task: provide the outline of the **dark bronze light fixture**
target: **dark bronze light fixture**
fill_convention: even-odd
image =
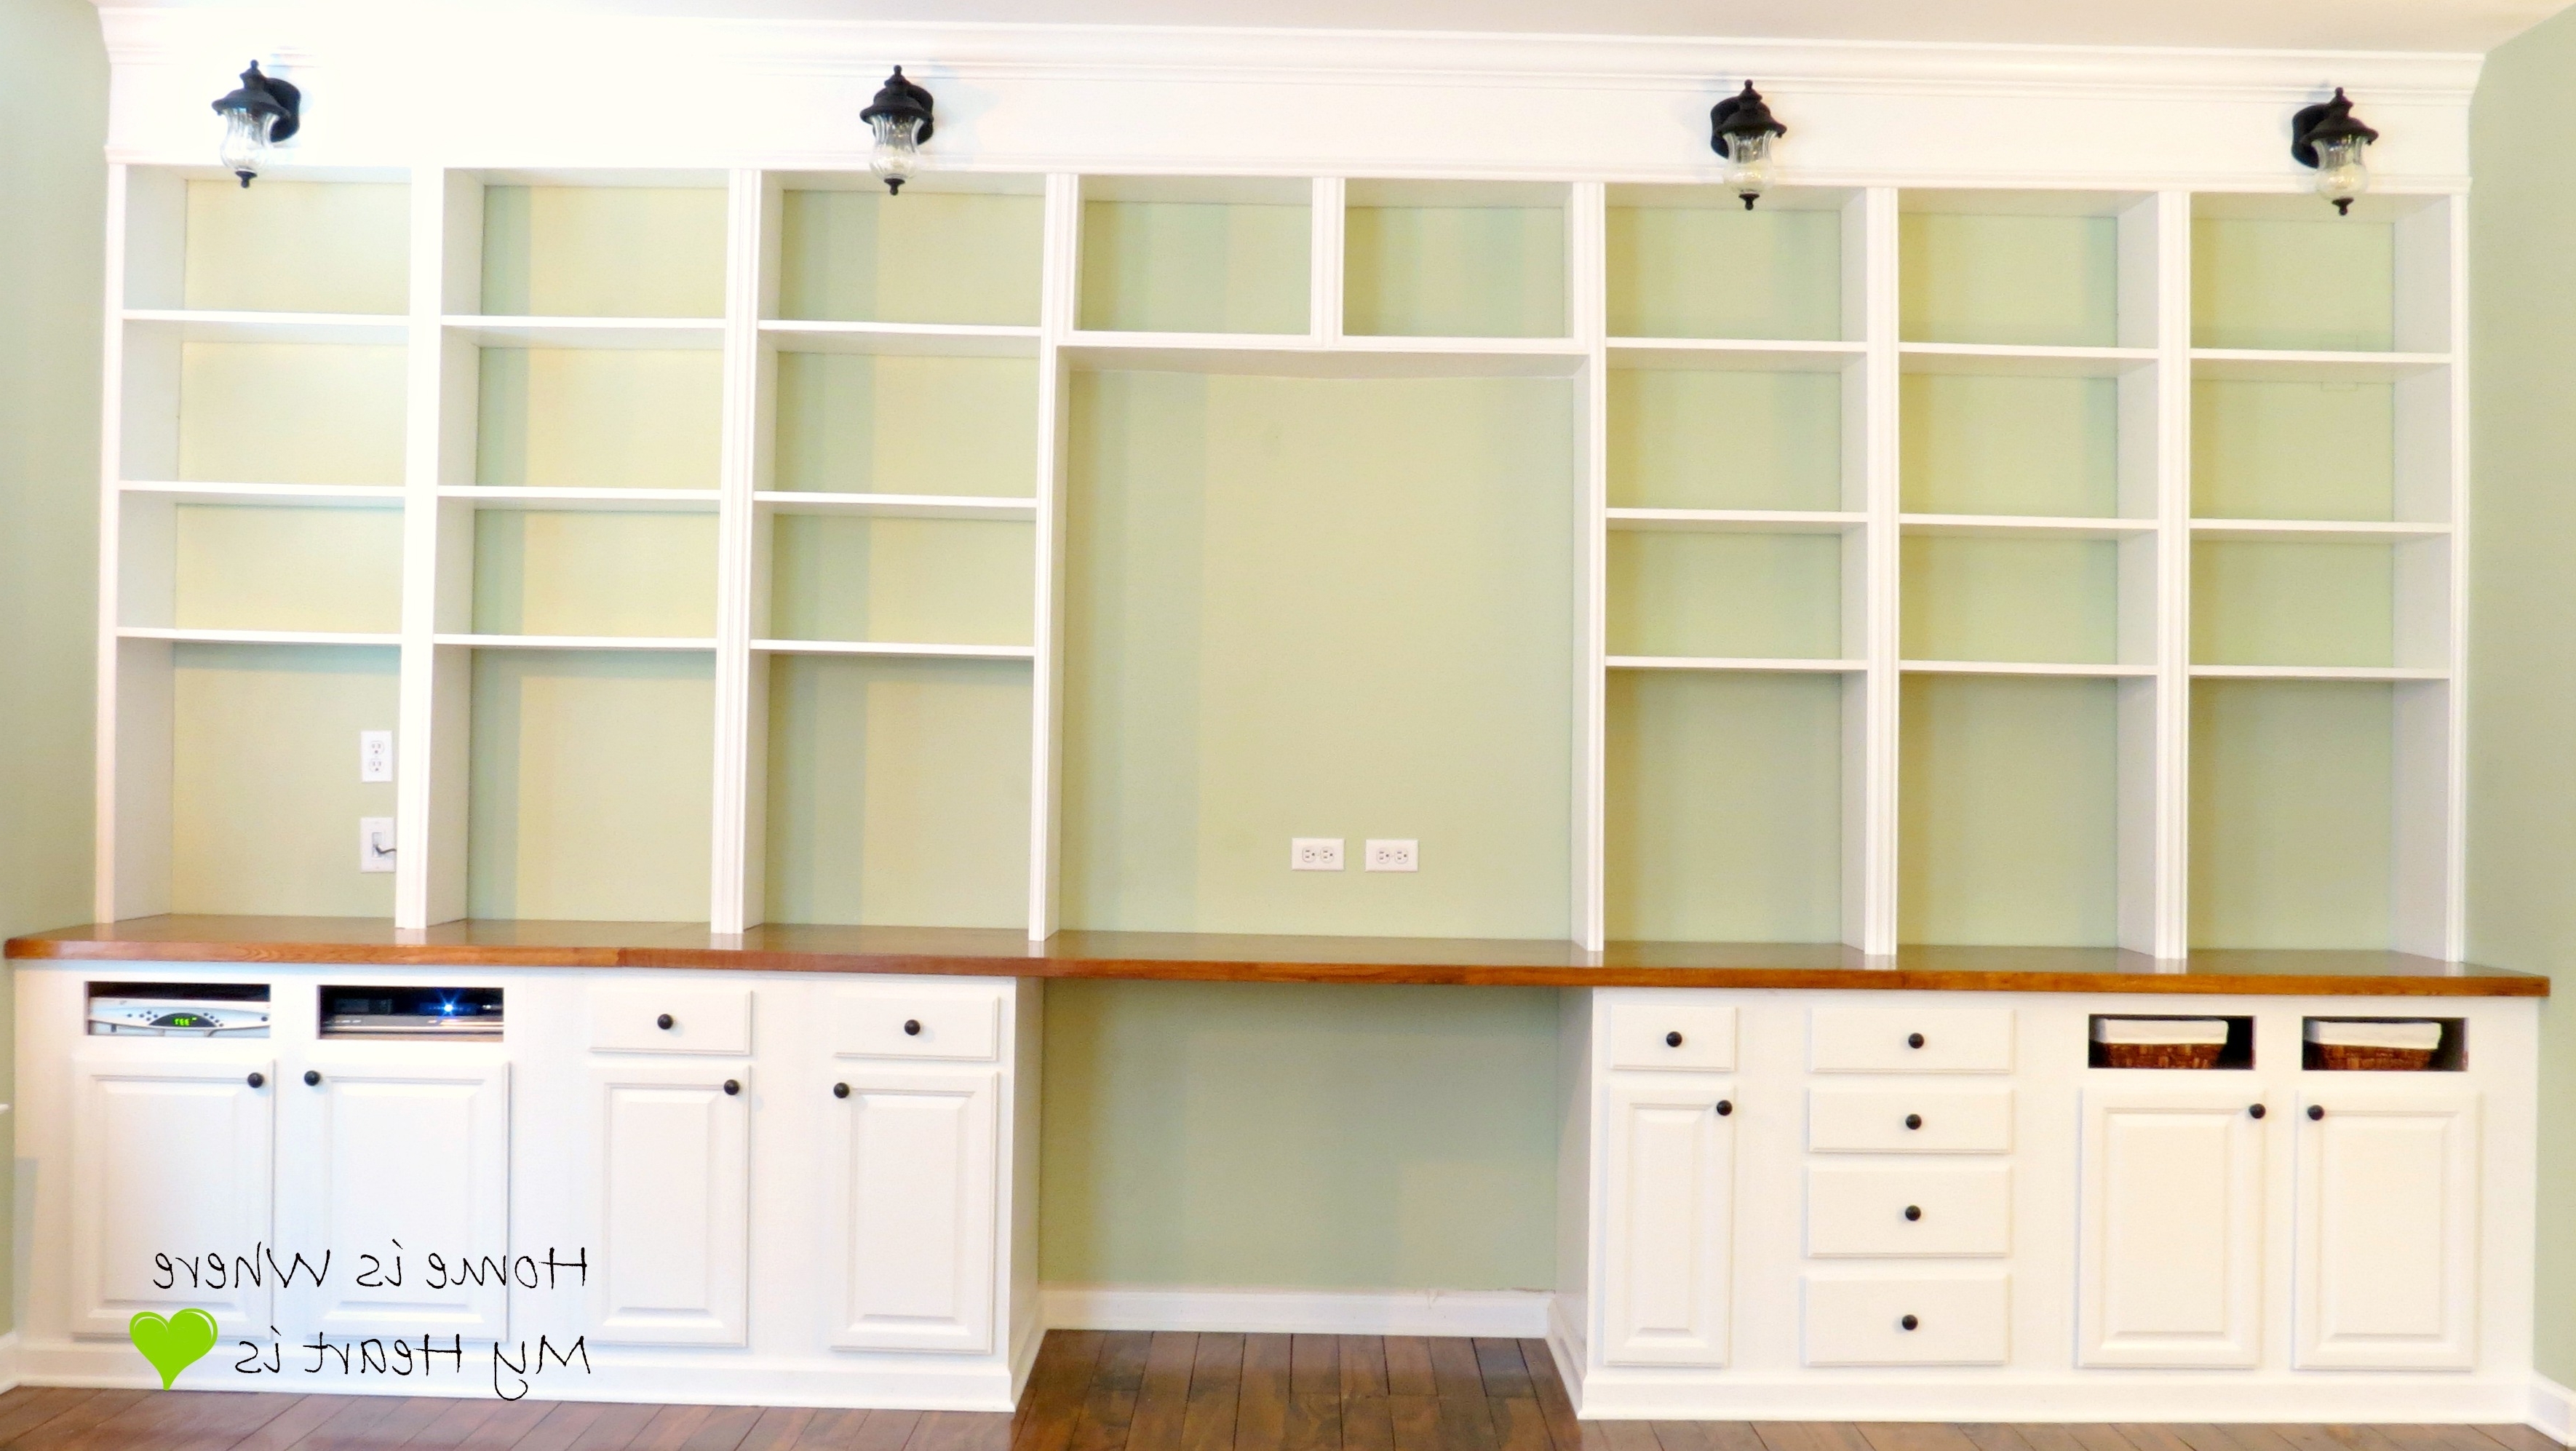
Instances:
[[[2352,201],[2368,189],[2370,179],[2365,157],[2367,147],[2378,139],[2379,133],[2352,116],[2352,104],[2339,86],[2330,101],[2305,107],[2294,116],[2292,155],[2303,165],[2316,170],[2315,190],[2334,205],[2339,215],[2348,215]]]
[[[1725,182],[1737,191],[1749,212],[1773,180],[1774,161],[1772,143],[1775,137],[1785,136],[1787,127],[1775,119],[1761,96],[1748,79],[1740,93],[1717,102],[1711,111],[1712,148],[1727,161]]]
[[[870,169],[887,184],[890,194],[898,194],[903,184],[916,170],[919,145],[933,135],[933,98],[927,90],[907,80],[898,65],[860,117],[871,124],[875,142]]]
[[[300,90],[292,83],[263,74],[256,59],[240,77],[241,86],[213,103],[213,110],[225,120],[225,132],[219,153],[222,166],[236,174],[246,189],[266,162],[271,145],[294,137],[300,126]]]

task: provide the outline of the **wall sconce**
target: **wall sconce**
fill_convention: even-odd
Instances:
[[[898,65],[859,118],[870,123],[875,138],[870,170],[885,181],[890,194],[897,194],[917,167],[918,145],[933,135],[932,112],[934,99],[927,90],[907,80]]]
[[[2333,204],[2339,215],[2348,215],[2352,200],[2367,191],[2370,180],[2365,158],[2366,149],[2380,134],[2351,116],[2352,104],[2339,86],[2331,100],[2301,109],[2293,119],[2293,156],[2303,165],[2317,170],[2315,189],[2320,196]]]
[[[1773,179],[1773,138],[1786,135],[1786,127],[1775,119],[1763,99],[1748,79],[1740,94],[1719,101],[1711,110],[1712,148],[1727,161],[1725,182],[1736,190],[1748,212]]]
[[[271,144],[294,137],[300,126],[300,89],[289,82],[264,75],[255,59],[240,77],[241,86],[213,103],[212,109],[225,120],[225,132],[219,153],[220,163],[239,177],[242,187],[247,189],[266,161]]]

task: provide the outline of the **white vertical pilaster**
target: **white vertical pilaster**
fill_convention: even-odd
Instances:
[[[1899,669],[1901,552],[1899,448],[1899,192],[1893,187],[1872,187],[1864,198],[1862,296],[1864,356],[1861,401],[1867,416],[1863,466],[1867,587],[1866,666],[1860,712],[1861,749],[1859,831],[1861,950],[1869,956],[1888,956],[1896,951],[1898,927],[1898,814],[1901,678]]]
[[[1072,174],[1051,174],[1045,180],[1038,360],[1038,397],[1034,567],[1035,573],[1031,707],[1032,711],[1028,931],[1032,942],[1051,937],[1058,925],[1062,723],[1062,668],[1067,454],[1071,381],[1061,345],[1076,323],[1076,286],[1080,273],[1081,180]]]
[[[1596,181],[1572,184],[1567,206],[1568,323],[1572,337],[1587,350],[1582,366],[1577,442],[1583,457],[1582,490],[1577,516],[1574,767],[1573,783],[1574,881],[1572,920],[1575,938],[1589,952],[1602,951],[1606,936],[1606,732],[1607,498],[1606,188]]]
[[[1311,339],[1318,347],[1337,345],[1343,335],[1347,182],[1336,176],[1313,180],[1311,193],[1309,278]]]
[[[2189,790],[2191,702],[2191,420],[2192,366],[2191,193],[2168,190],[2157,197],[2155,241],[2157,383],[2156,450],[2157,537],[2155,718],[2153,771],[2154,853],[2150,926],[2142,945],[2161,961],[2185,957],[2189,946]]]
[[[104,923],[122,916],[123,894],[133,889],[123,863],[134,845],[120,795],[120,568],[121,494],[124,388],[124,285],[127,268],[129,167],[118,163],[109,168],[105,228],[98,565],[96,607],[96,712],[94,732],[94,841],[93,916]]]
[[[756,795],[764,787],[752,772],[750,652],[754,584],[754,502],[759,444],[760,314],[762,310],[764,176],[746,168],[729,174],[717,544],[717,597],[714,660],[714,782],[709,921],[713,934],[737,935],[759,920],[762,905],[749,894]]]
[[[447,283],[450,265],[451,181],[443,167],[415,169],[409,187],[409,259],[404,498],[401,557],[400,652],[396,745],[395,927],[415,931],[464,913],[462,870],[440,871],[444,862],[462,863],[463,842],[446,838],[465,829],[464,815],[437,810],[442,786],[454,785],[461,799],[462,784],[443,781],[442,763],[463,769],[465,743],[441,738],[448,731],[471,728],[465,701],[443,702],[441,693],[470,691],[470,666],[442,671],[435,637],[439,621],[442,542],[440,487],[444,477]]]

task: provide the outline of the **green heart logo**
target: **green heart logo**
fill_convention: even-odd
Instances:
[[[181,1372],[209,1353],[219,1338],[216,1319],[203,1309],[186,1308],[167,1318],[155,1312],[138,1312],[129,1321],[129,1338],[137,1350],[159,1371],[163,1388],[167,1391]]]

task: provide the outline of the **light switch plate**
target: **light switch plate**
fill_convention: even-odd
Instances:
[[[361,783],[390,782],[394,781],[394,733],[389,730],[361,730],[360,738]]]
[[[1414,839],[1370,839],[1365,842],[1364,867],[1369,872],[1413,872],[1418,870],[1418,841]]]
[[[1344,840],[1337,838],[1292,838],[1291,870],[1339,872],[1343,869]]]
[[[388,817],[360,818],[360,871],[364,873],[389,873],[395,871],[395,819]]]

